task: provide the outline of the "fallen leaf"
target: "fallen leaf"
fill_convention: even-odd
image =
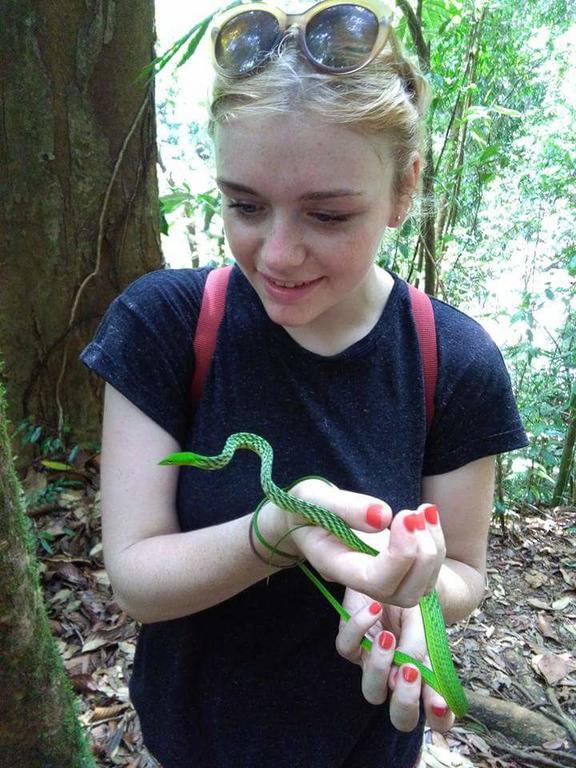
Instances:
[[[99,689],[97,683],[91,675],[87,674],[78,674],[70,676],[70,679],[74,688],[77,693],[84,693],[97,692]]]
[[[568,654],[559,655],[549,654],[538,655],[532,658],[532,665],[535,670],[543,676],[549,685],[553,686],[573,671],[576,670],[576,663],[569,658]]]
[[[556,740],[543,743],[542,746],[543,748],[553,750],[557,750],[561,749],[565,747],[565,741],[561,739],[556,739]]]
[[[576,588],[576,571],[571,571],[565,568],[560,567],[560,572],[565,582],[572,588]]]
[[[89,638],[85,641],[82,647],[82,652],[87,653],[108,645],[113,644],[118,641],[106,635],[99,633],[95,633]]]
[[[556,642],[560,642],[556,634],[553,629],[551,624],[547,616],[543,613],[539,613],[537,621],[539,632],[544,636],[552,639],[556,641]]]
[[[552,604],[552,609],[560,611],[565,609],[572,601],[572,596],[567,595],[555,600]]]
[[[101,707],[96,707],[92,710],[91,719],[93,721],[106,721],[122,713],[128,706],[127,704],[116,704],[111,706]]]
[[[547,575],[541,572],[535,571],[530,571],[523,574],[523,578],[532,588],[537,589],[548,583],[549,579]]]
[[[473,764],[466,758],[461,755],[454,753],[440,747],[429,744],[424,747],[422,757],[421,763],[428,768],[474,768]]]
[[[550,608],[549,604],[545,601],[538,598],[528,598],[526,602],[531,606],[543,610],[549,610]]]

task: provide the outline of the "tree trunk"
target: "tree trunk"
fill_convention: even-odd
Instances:
[[[117,3],[107,0],[2,0],[0,31],[0,191],[3,205],[0,214],[0,349],[5,360],[4,376],[9,390],[9,416],[16,427],[25,416],[55,433],[65,424],[73,428],[76,439],[95,439],[99,432],[102,387],[95,376],[89,375],[77,358],[112,299],[137,276],[162,266],[160,247],[153,87],[136,78],[154,56],[154,0]]]
[[[560,505],[566,488],[574,456],[574,450],[576,442],[576,385],[575,383],[572,393],[569,406],[569,413],[568,424],[558,476],[553,495],[552,504],[556,506]]]
[[[434,163],[432,141],[429,126],[428,131],[426,151],[426,167],[423,175],[422,186],[425,203],[422,214],[421,227],[417,248],[420,258],[424,262],[425,276],[425,283],[424,290],[431,295],[435,295],[438,278],[436,266],[436,250],[435,227],[436,209],[434,175]],[[408,0],[398,0],[398,5],[406,18],[409,30],[416,49],[421,70],[425,73],[430,73],[430,49],[424,38],[421,19],[414,11]],[[417,9],[421,12],[420,4]]]
[[[0,687],[3,703],[0,721],[0,765],[12,768],[93,768],[94,763],[76,716],[74,697],[59,655],[50,633],[39,582],[32,532],[21,502],[22,493],[14,470],[5,414],[4,391],[0,386]]]

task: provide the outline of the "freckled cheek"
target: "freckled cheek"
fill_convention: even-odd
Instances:
[[[224,221],[224,230],[227,242],[232,253],[235,257],[240,259],[245,255],[249,255],[257,246],[257,239],[254,234],[248,231],[244,228],[233,223]]]

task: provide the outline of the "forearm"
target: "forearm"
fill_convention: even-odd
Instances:
[[[275,570],[256,557],[249,544],[249,530],[251,514],[230,522],[186,533],[175,533],[143,539],[125,549],[119,557],[116,553],[113,563],[106,563],[116,598],[121,608],[138,621],[148,623],[174,619],[198,612],[224,601],[261,580]],[[260,522],[263,535],[275,536],[273,532],[267,530],[265,522]],[[257,547],[264,558],[266,551],[256,542]]]
[[[483,599],[485,588],[485,576],[474,568],[462,562],[446,558],[440,572],[436,586],[442,607],[446,624],[451,624],[467,618]]]

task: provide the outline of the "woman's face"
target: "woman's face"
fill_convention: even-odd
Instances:
[[[217,182],[223,196],[223,220],[229,246],[239,266],[258,294],[268,315],[274,322],[287,327],[305,327],[322,317],[336,319],[356,310],[367,294],[369,282],[374,279],[374,258],[385,227],[394,225],[400,211],[391,194],[393,171],[391,162],[382,162],[373,140],[364,137],[343,126],[327,125],[305,116],[283,114],[266,117],[238,119],[216,129],[215,142]]]

